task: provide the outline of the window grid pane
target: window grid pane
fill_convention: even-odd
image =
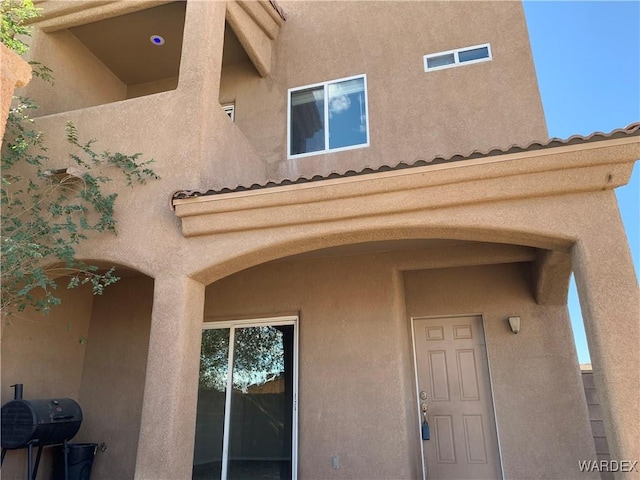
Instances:
[[[339,82],[328,84],[329,141],[329,149],[334,149],[359,145],[367,143],[367,115],[366,108],[364,78],[358,78]]]
[[[325,106],[324,97],[324,86],[291,92],[290,135],[290,154],[293,155],[310,152],[321,151],[325,149],[325,136],[324,113]]]
[[[461,51],[459,53],[459,62],[467,62],[480,59],[489,58],[488,46],[479,48]]]
[[[368,145],[368,119],[366,89],[366,79],[363,75],[300,88],[289,92],[289,135],[288,156],[294,156],[329,152],[335,150],[354,148]]]
[[[454,64],[455,62],[455,57],[453,53],[448,54],[436,56],[427,58],[427,64],[428,68],[434,68],[447,65]]]

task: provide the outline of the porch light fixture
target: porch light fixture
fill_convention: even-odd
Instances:
[[[162,36],[158,35],[153,35],[150,37],[150,41],[153,45],[157,46],[161,46],[165,44],[165,40]]]
[[[517,334],[520,330],[520,316],[512,316],[508,317],[508,323],[511,330],[514,334]]]

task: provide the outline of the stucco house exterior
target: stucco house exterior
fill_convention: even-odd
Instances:
[[[22,90],[41,105],[37,126],[47,134],[50,158],[66,159],[65,123],[72,120],[83,137],[98,139],[100,148],[145,153],[162,179],[137,190],[113,183],[118,196],[119,236],[94,238],[81,247],[82,259],[117,266],[121,280],[99,297],[83,288],[60,292],[63,303],[46,318],[35,314],[2,327],[2,403],[12,398],[11,384],[24,383],[26,398],[72,397],[81,404],[85,418],[76,440],[104,444],[93,465],[93,479],[272,478],[346,479],[471,478],[599,478],[599,472],[580,472],[579,461],[597,459],[567,308],[567,290],[571,271],[576,277],[611,460],[640,461],[639,291],[613,189],[627,183],[640,150],[640,125],[571,139],[548,139],[522,6],[519,2],[292,2],[191,0],[185,1],[42,2],[29,55],[54,69],[56,87],[34,80]],[[22,478],[25,452],[10,452],[2,469],[3,478]],[[616,478],[636,478],[638,473],[616,472]]]

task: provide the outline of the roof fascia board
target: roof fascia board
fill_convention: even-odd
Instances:
[[[528,157],[518,154],[474,160],[472,166],[467,162],[459,162],[450,168],[435,168],[423,167],[397,172],[388,172],[355,178],[335,179],[330,186],[325,182],[263,189],[259,195],[253,192],[219,195],[174,201],[176,215],[182,219],[182,230],[185,237],[231,232],[277,228],[419,211],[468,206],[492,202],[519,200],[610,189],[628,182],[635,159],[640,156],[640,142],[618,139],[597,147],[583,148],[578,145],[554,148],[552,152],[533,152]]]
[[[375,173],[351,176],[304,183],[211,195],[207,195],[171,200],[174,206],[205,202],[223,202],[234,199],[250,197],[269,196],[283,192],[324,189],[328,187],[346,185],[363,182],[375,182],[379,180],[415,176],[426,173],[431,174],[435,172],[455,170],[464,173],[464,177],[474,180],[478,179],[478,173],[482,173],[482,178],[487,178],[488,172],[479,172],[471,167],[500,164],[500,170],[491,169],[491,175],[496,177],[516,175],[536,171],[552,171],[593,165],[594,163],[603,164],[635,162],[629,157],[620,161],[619,157],[603,150],[619,146],[634,146],[640,159],[640,141],[636,136],[593,143],[570,145],[553,148],[499,155],[474,159]],[[558,161],[558,157],[569,154],[602,149],[602,154],[595,160],[576,155],[573,162]],[[549,161],[539,162],[535,166],[525,160],[537,160],[545,159]],[[629,178],[611,186],[613,188],[626,184]],[[451,183],[451,178],[442,177],[442,182]],[[503,167],[508,164],[508,168]]]

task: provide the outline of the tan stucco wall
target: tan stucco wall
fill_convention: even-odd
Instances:
[[[407,272],[404,274],[407,302],[407,311],[410,316],[437,315],[449,315],[459,313],[479,313],[483,315],[488,358],[490,366],[497,425],[505,478],[585,478],[586,474],[578,470],[578,460],[595,458],[587,410],[584,399],[571,327],[566,306],[543,306],[536,304],[531,291],[531,266],[527,264],[514,264]],[[516,336],[510,331],[506,318],[511,315],[519,315],[521,319],[521,330]]]
[[[403,317],[398,286],[387,265],[363,264],[360,259],[342,259],[330,261],[289,262],[260,266],[211,285],[206,292],[205,317],[270,316],[280,313],[300,313],[299,334],[299,473],[301,478],[414,478],[419,476],[419,458],[415,457],[416,440],[409,418],[411,390],[410,376],[403,367],[409,362],[408,333]],[[340,456],[340,470],[331,469],[332,455]]]
[[[28,96],[34,99],[39,106],[38,116],[65,111],[70,111],[125,99],[127,92],[127,86],[116,76],[68,30],[42,34],[36,30],[28,58],[41,62],[53,71],[54,85],[40,80],[32,83],[26,91]]]
[[[67,291],[64,284],[54,293],[61,298],[61,305],[53,308],[49,316],[27,311],[3,317],[2,335],[2,404],[13,398],[13,390],[9,386],[16,383],[24,383],[24,398],[46,398],[54,396],[77,398],[79,394],[86,344],[82,342],[87,338],[93,303],[93,296],[87,287]]]
[[[106,68],[66,29],[47,33],[34,29],[31,57],[46,64],[55,71],[56,81],[54,86],[38,81],[20,93],[35,98],[41,107],[38,112],[37,127],[45,133],[47,146],[55,167],[66,166],[69,149],[63,128],[69,120],[77,126],[81,139],[97,139],[96,149],[129,153],[142,152],[146,158],[155,158],[154,170],[164,179],[161,188],[154,193],[154,184],[144,193],[151,198],[163,198],[156,204],[158,211],[148,216],[138,199],[131,195],[131,190],[121,188],[125,183],[113,184],[119,190],[121,206],[129,201],[138,206],[130,211],[148,218],[163,219],[165,232],[173,220],[166,206],[172,192],[184,188],[222,187],[265,178],[265,167],[252,146],[235,124],[231,123],[217,101],[221,64],[225,16],[225,2],[195,2],[187,5],[180,74],[177,89],[127,100],[127,86],[114,81],[112,73],[101,71]],[[149,94],[157,85],[134,86],[131,94],[135,96],[140,88]],[[132,218],[134,224],[143,225],[141,220]],[[176,86],[163,84],[167,88]]]
[[[61,288],[54,293],[61,298],[61,305],[53,308],[47,316],[27,311],[3,318],[2,333],[2,374],[1,381],[2,405],[12,399],[14,390],[9,386],[18,383],[24,383],[24,399],[55,398],[71,398],[77,401],[80,393],[84,361],[87,349],[86,341],[88,334],[94,298],[89,287],[68,290],[61,284]],[[27,454],[26,450],[8,451],[2,469],[2,478],[7,479],[24,479]],[[50,468],[50,449],[45,449],[41,466],[43,472]]]
[[[255,267],[214,283],[206,289],[205,320],[273,316],[284,313],[300,314],[299,473],[304,478],[415,478],[421,475],[409,316],[480,313],[484,316],[499,432],[506,478],[519,478],[526,472],[527,478],[584,478],[577,468],[577,459],[591,458],[594,453],[566,307],[537,306],[531,294],[530,264],[510,264],[404,272],[404,281],[397,269],[412,257],[416,266],[430,262],[456,262],[457,258],[448,256],[445,249],[321,259],[282,261]],[[523,317],[523,331],[516,337],[506,326],[506,316],[516,313]],[[340,470],[331,469],[331,456],[340,455]],[[464,247],[473,252],[474,245]]]
[[[106,290],[104,294],[95,298],[78,400],[85,413],[82,427],[75,441],[105,444],[106,450],[97,455],[93,472],[94,478],[115,479],[133,478],[134,473],[146,371],[153,292],[153,280],[148,277],[123,278]]]
[[[153,168],[162,178],[141,188],[127,189],[121,180],[108,186],[119,194],[116,210],[120,233],[116,238],[101,239],[88,245],[86,256],[112,260],[154,276],[153,272],[176,269],[184,273],[202,270],[242,251],[243,246],[233,237],[217,237],[214,244],[202,239],[185,242],[175,216],[168,207],[171,192],[187,188],[214,188],[265,181],[268,166],[262,158],[279,150],[283,161],[286,103],[286,88],[312,80],[308,70],[286,62],[287,57],[298,60],[303,56],[296,35],[312,35],[303,28],[315,17],[329,27],[331,10],[322,3],[291,3],[291,18],[282,26],[276,45],[288,55],[277,53],[272,76],[262,79],[256,75],[251,81],[256,91],[264,91],[264,97],[255,100],[254,122],[261,121],[261,128],[246,128],[239,117],[237,124],[231,123],[218,104],[225,10],[223,2],[189,2],[187,6],[180,78],[177,90],[38,118],[37,126],[45,132],[53,168],[67,166],[68,147],[65,140],[64,126],[70,119],[77,126],[81,139],[96,138],[96,150],[142,152],[145,158],[155,158]],[[432,73],[440,75],[460,75],[471,81],[479,68],[528,72],[517,85],[530,93],[511,99],[518,108],[505,107],[502,112],[507,118],[517,117],[527,110],[527,122],[512,121],[487,143],[504,145],[545,135],[544,125],[528,50],[521,5],[508,3],[487,4],[473,3],[489,34],[494,16],[513,23],[505,32],[517,35],[514,63],[500,64],[498,52],[494,52],[494,61]],[[404,132],[411,141],[393,142],[398,122],[383,121],[390,114],[381,107],[377,113],[371,110],[371,132],[385,144],[341,155],[339,162],[346,168],[359,165],[366,154],[366,164],[411,160],[435,151],[427,149],[423,133],[432,131],[423,123],[420,135]],[[403,61],[414,62],[418,71],[422,69],[422,54],[438,49],[435,37],[420,26],[422,47],[410,47],[419,40],[394,34],[386,41],[391,49],[396,42],[402,45]],[[467,142],[473,149],[483,146],[474,132],[483,130],[489,122],[483,120],[481,125],[455,131],[455,141],[450,141],[445,151],[456,151]],[[386,18],[375,1],[371,3],[377,28],[396,30],[393,13],[409,21],[396,2],[384,2],[390,9]],[[316,72],[316,80],[341,77],[348,62],[330,63]],[[407,6],[420,9],[442,9],[448,16],[457,16],[463,6],[453,7],[446,3],[413,2]],[[382,64],[361,50],[353,54],[369,69],[382,81]],[[430,121],[434,105],[417,105],[406,114],[416,117],[409,123]],[[358,4],[330,3],[335,9],[334,16],[346,14],[353,8],[360,12]],[[370,102],[386,102],[386,90],[369,91]],[[58,96],[66,98],[74,94],[63,82],[58,82],[55,88]],[[34,53],[41,42],[46,46],[48,33],[34,34]],[[400,82],[402,75],[393,75],[389,69],[383,82]],[[266,114],[273,102],[278,102],[277,117]],[[395,149],[412,148],[412,155],[395,155]],[[482,25],[471,29],[462,29],[455,35],[472,35],[461,31],[482,30]],[[243,237],[243,244],[250,245],[255,240],[251,237]],[[367,23],[362,22],[363,34],[370,35]],[[422,71],[420,79],[436,81]],[[321,156],[333,170],[329,156]],[[257,234],[258,243],[268,239]],[[473,38],[460,38],[460,42],[470,42]],[[238,103],[238,116],[244,108]],[[397,61],[386,54],[385,60]],[[311,9],[312,5],[319,9],[317,14]],[[340,29],[341,35],[353,35]],[[526,129],[532,125],[538,133]],[[257,215],[264,221],[269,215]],[[431,115],[421,115],[425,108]],[[269,149],[264,142],[273,142]],[[465,190],[459,189],[461,199]]]
[[[281,2],[288,18],[278,38],[274,52],[274,69],[268,78],[259,78],[250,62],[223,68],[220,95],[221,103],[235,101],[237,123],[267,163],[269,178],[274,180],[330,173],[429,158],[530,142],[547,136],[522,6],[517,2]],[[319,155],[290,160],[286,160],[287,89],[360,74],[367,74],[369,109],[370,147],[338,153]],[[493,61],[424,73],[422,55],[491,42]]]
[[[502,242],[522,243],[574,253],[574,257],[580,260],[580,278],[597,288],[583,290],[584,301],[599,306],[593,319],[599,330],[607,329],[606,319],[600,312],[612,311],[607,302],[616,304],[616,323],[625,322],[625,330],[609,329],[591,344],[592,358],[607,362],[616,361],[617,369],[626,373],[627,392],[613,398],[633,402],[637,398],[629,375],[635,371],[634,361],[606,343],[632,342],[637,337],[632,322],[637,320],[632,310],[637,293],[629,252],[618,252],[616,244],[626,245],[612,191],[603,191],[537,199],[506,200],[481,204],[391,213],[339,221],[330,219],[335,212],[325,211],[328,221],[323,223],[310,213],[306,223],[285,227],[273,227],[180,239],[171,246],[171,230],[158,238],[152,249],[148,241],[153,235],[142,236],[137,228],[127,228],[112,242],[91,243],[99,257],[141,264],[156,276],[145,393],[136,472],[142,478],[160,478],[168,471],[171,478],[183,478],[190,469],[196,399],[197,370],[202,312],[203,284],[187,277],[184,271],[207,283],[271,259],[328,246],[375,240],[426,238],[491,239]],[[255,289],[242,286],[244,298],[233,307],[237,313],[274,314],[297,309],[298,302],[285,298],[282,290],[267,294],[279,280],[271,278],[258,284]],[[490,249],[481,249],[474,255],[464,246],[451,247],[444,259],[432,258],[428,264],[417,262],[415,254],[404,256],[402,269],[482,264],[497,254]],[[616,272],[615,290],[599,284],[596,272],[605,268],[598,262],[603,252],[613,252],[615,262],[605,256],[607,275]],[[634,410],[619,402],[612,412],[617,421],[632,417]],[[210,292],[206,311],[217,312],[216,301],[222,306],[234,296],[214,298]],[[315,285],[315,276],[307,274],[305,287],[303,296]],[[334,276],[354,279],[355,272],[343,272],[337,265]],[[540,340],[545,348],[558,346],[557,338]],[[264,222],[264,217],[259,209],[247,213]],[[544,454],[532,451],[541,464],[547,460]],[[164,440],[169,437],[181,448],[177,451]],[[253,311],[248,308],[255,303],[247,293],[253,291],[257,299]],[[282,278],[286,279],[290,269],[280,268]],[[550,455],[554,461],[564,458],[553,451]],[[547,424],[546,416],[538,416],[535,421]],[[580,239],[580,247],[571,249],[575,239]],[[274,223],[283,217],[271,212]],[[372,341],[384,334],[374,331]],[[346,446],[356,441],[347,435]],[[390,286],[388,279],[382,278],[381,285]],[[620,434],[627,435],[633,433],[620,428]],[[519,431],[526,438],[530,438],[528,431]],[[558,306],[543,311],[558,312]],[[232,308],[223,314],[235,314]],[[532,302],[528,295],[522,302]],[[401,311],[401,301],[394,310]],[[548,365],[543,357],[543,371]],[[301,435],[301,449],[306,448]],[[344,208],[352,204],[345,199]],[[255,281],[248,277],[247,286]],[[220,282],[208,290],[219,288]],[[324,307],[341,308],[320,303]],[[168,421],[157,422],[159,416]],[[283,299],[277,307],[271,305]]]
[[[178,77],[166,79],[141,84],[127,86],[127,98],[133,98],[162,92],[176,89],[178,84]]]
[[[97,138],[96,149],[142,153],[157,160],[153,167],[163,179],[131,190],[118,180],[108,187],[118,193],[119,236],[94,239],[80,248],[80,256],[128,266],[155,278],[147,371],[136,467],[137,478],[189,477],[194,430],[199,343],[205,285],[265,261],[328,246],[376,240],[424,238],[450,238],[534,246],[572,254],[594,361],[602,366],[598,386],[602,392],[604,416],[613,446],[624,458],[637,456],[637,435],[628,425],[638,419],[637,390],[638,360],[624,355],[638,344],[638,287],[612,189],[627,182],[639,149],[633,138],[622,145],[612,141],[525,153],[516,158],[490,157],[487,163],[462,162],[444,173],[436,173],[437,168],[400,172],[397,179],[347,178],[340,187],[329,182],[258,192],[252,199],[233,194],[204,207],[182,206],[192,210],[193,218],[177,218],[168,202],[173,191],[191,188],[206,189],[265,181],[267,172],[287,176],[313,170],[313,174],[368,165],[376,165],[498,145],[525,144],[546,135],[520,5],[508,2],[473,2],[480,13],[472,16],[460,3],[411,2],[412,8],[447,10],[454,23],[474,21],[469,28],[451,28],[447,22],[433,22],[414,35],[397,30],[398,4],[387,2],[389,15],[383,17],[376,2],[362,2],[374,7],[376,22],[357,21],[370,42],[345,51],[337,41],[353,34],[339,23],[357,5],[340,2],[326,4],[303,2],[288,5],[291,15],[276,42],[272,75],[262,80],[244,73],[236,75],[251,91],[265,94],[244,107],[237,97],[238,124],[231,123],[219,106],[225,3],[192,1],[187,4],[183,53],[178,89],[168,92],[40,117],[36,126],[46,132],[53,167],[66,166],[65,122],[73,120],[82,139]],[[347,153],[307,158],[298,166],[283,159],[287,88],[357,73],[368,73],[372,147]],[[494,61],[426,74],[422,70],[422,54],[466,45],[484,29],[498,36],[472,43],[492,42]],[[317,52],[323,61],[314,66],[307,56],[317,32],[328,32],[321,44],[354,57]],[[458,85],[460,103],[440,109],[440,100],[446,101],[444,84]],[[55,95],[74,98],[74,83],[58,82]],[[404,97],[388,95],[395,90],[425,102],[408,109]],[[393,31],[382,48],[369,31]],[[463,248],[454,253],[459,265],[475,265]],[[401,91],[403,78],[420,71],[420,81]],[[36,32],[33,51],[44,48],[51,42]],[[369,342],[375,344],[384,335],[378,322]],[[344,446],[355,445],[355,434],[346,433]],[[417,70],[411,72],[398,63],[410,60]],[[439,46],[449,36],[463,44]],[[396,331],[396,347],[409,341]],[[393,66],[383,76],[381,59]],[[25,326],[25,339],[39,331]],[[324,456],[317,460],[320,469],[328,469]],[[353,71],[359,58],[367,70]],[[3,362],[3,397],[8,396]],[[104,8],[120,8],[125,2],[113,2]],[[564,457],[552,452],[553,465]],[[396,44],[403,47],[394,55],[389,54]],[[552,347],[558,341],[539,337]],[[401,471],[413,475],[408,462]],[[189,233],[190,224],[197,224],[196,233]],[[492,85],[479,86],[478,77]],[[612,328],[613,319],[625,329]],[[434,128],[431,116],[441,117]],[[403,310],[399,300],[393,311]],[[398,276],[392,288],[400,289]]]
[[[93,296],[89,286],[67,291],[63,283],[57,293],[62,301],[61,305],[53,308],[48,317],[37,314],[19,314],[4,321],[2,344],[2,403],[12,399],[13,391],[9,385],[24,383],[24,399],[67,397],[76,400],[83,410],[83,423],[73,442],[106,443],[107,451],[98,453],[94,465],[94,475],[98,478],[131,478],[134,473],[146,371],[153,290],[153,280],[147,277],[126,277],[106,290],[103,296]],[[9,451],[1,471],[4,479],[23,479],[26,462],[26,450]],[[45,448],[39,476],[46,476],[50,470],[51,449]]]
[[[135,138],[137,149],[148,152],[147,140],[155,136],[153,147],[161,161],[171,161],[173,146],[188,154],[194,179],[182,183],[181,188],[208,188],[306,176],[407,162],[528,142],[547,137],[522,7],[519,3],[466,2],[287,2],[283,6],[288,18],[273,43],[271,75],[262,78],[251,63],[226,65],[220,77],[225,21],[225,2],[191,2],[187,7],[178,89],[161,98],[172,107],[158,112],[151,97],[139,102],[118,102],[116,108],[92,108],[93,115],[110,116],[109,128],[99,129],[101,142],[105,136]],[[350,151],[291,160],[286,159],[287,89],[364,73],[368,83],[370,147]],[[126,87],[66,29],[47,33],[35,31],[31,56],[53,68],[56,79],[55,87],[37,81],[27,92],[41,104],[40,116],[63,111],[56,124],[63,118],[80,123],[81,116],[71,111],[153,92],[155,88],[175,88],[166,84]],[[423,54],[491,42],[493,61],[428,73],[423,72]],[[220,113],[219,102],[225,103],[236,102],[236,125],[230,126]],[[188,132],[156,136],[165,124],[188,127]],[[172,161],[165,176],[179,176],[182,170]],[[144,112],[145,121],[137,121],[132,111]],[[310,52],[306,45],[324,45]],[[358,28],[354,28],[353,18],[358,18]],[[246,13],[243,22],[252,22]]]

